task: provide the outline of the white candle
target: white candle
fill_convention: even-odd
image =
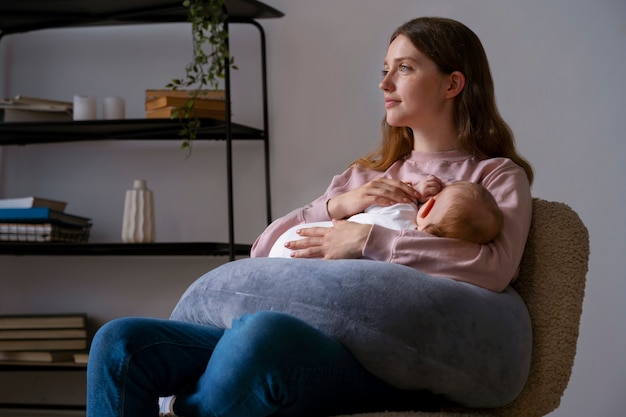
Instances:
[[[125,119],[125,103],[123,99],[118,97],[106,97],[103,101],[103,119],[107,120],[116,119]]]
[[[96,97],[92,96],[87,96],[75,95],[73,101],[73,120],[95,120],[97,117],[97,102]]]

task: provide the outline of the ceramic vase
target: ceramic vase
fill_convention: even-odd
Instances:
[[[132,189],[126,191],[124,210],[122,233],[122,241],[125,243],[149,243],[155,241],[154,201],[153,195],[152,191],[147,188],[147,184],[145,180],[135,180]]]

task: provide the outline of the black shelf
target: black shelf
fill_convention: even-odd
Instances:
[[[28,362],[0,361],[0,372],[36,372],[61,371],[86,372],[87,368],[87,364],[80,364],[72,362],[54,362],[50,363],[38,362]],[[72,410],[85,410],[86,406],[83,404],[70,404],[40,403],[36,402],[32,403],[8,403],[4,402],[0,404],[0,409],[36,410],[61,410],[65,411]]]
[[[56,410],[71,411],[69,410],[83,411],[86,409],[86,405],[77,405],[55,404],[33,404],[11,403],[0,403],[0,408],[5,409],[17,409],[22,410],[26,409],[33,410]]]
[[[54,28],[69,27],[112,25],[187,22],[187,10],[182,4],[183,0],[28,0],[26,1],[0,1],[0,36],[8,34]],[[235,23],[255,19],[276,18],[283,17],[283,13],[273,8],[255,0],[224,0],[225,7],[229,17],[229,21]]]
[[[179,132],[181,128],[180,121],[167,119],[128,119],[124,120],[107,120],[52,122],[30,122],[0,123],[0,145],[18,145],[72,142],[122,140],[180,140]],[[0,255],[53,255],[76,256],[228,256],[248,256],[252,247],[248,244],[236,244],[209,242],[180,242],[135,244],[113,243],[59,243],[37,242],[0,242]],[[196,140],[225,140],[226,122],[212,119],[201,119],[201,127],[198,132]],[[266,140],[264,131],[231,122],[231,140]]]
[[[234,239],[232,140],[262,140],[265,166],[267,224],[271,223],[271,203],[269,173],[269,145],[265,37],[263,27],[255,20],[282,17],[283,13],[256,0],[223,0],[229,23],[251,24],[258,29],[260,38],[263,103],[263,127],[259,129],[233,123],[229,116],[225,121],[202,119],[196,140],[224,140],[226,145],[229,237],[227,243],[203,243],[107,244],[84,244],[0,242],[0,255],[202,255],[229,256],[232,261],[236,255],[249,255],[250,245],[235,244]],[[37,0],[15,1],[0,1],[0,39],[6,35],[54,28],[89,27],[115,25],[136,25],[154,23],[188,23],[188,11],[181,0]],[[0,123],[0,146],[69,142],[116,140],[181,140],[180,132],[182,128],[180,121],[168,119],[129,119],[125,120],[100,120],[57,122],[22,122]],[[230,116],[230,70],[226,66],[225,83],[227,107],[226,114]]]
[[[46,371],[52,369],[59,371],[82,371],[86,370],[87,365],[71,362],[27,362],[5,361],[0,361],[0,371]]]
[[[121,243],[59,243],[37,242],[0,242],[0,254],[7,255],[53,255],[76,256],[204,256],[230,256],[230,244],[226,243],[204,242],[176,242],[154,243],[136,243],[131,244]],[[247,244],[234,244],[234,251],[236,256],[249,256],[251,245]]]
[[[181,123],[177,120],[165,119],[127,119],[123,120],[99,120],[56,122],[18,122],[0,123],[0,145],[17,145],[81,141],[116,140],[160,140],[181,139],[179,133],[182,127]],[[201,127],[198,132],[197,139],[225,140],[226,136],[226,122],[210,119],[201,119]],[[235,140],[265,140],[265,134],[263,130],[232,123],[231,128],[231,138]]]
[[[223,0],[229,23],[251,24],[258,29],[260,38],[263,103],[263,129],[258,129],[233,123],[230,116],[230,68],[226,66],[225,81],[227,121],[203,119],[196,139],[224,140],[226,145],[229,235],[228,243],[200,242],[176,242],[135,244],[115,243],[56,243],[0,242],[0,255],[127,256],[230,256],[231,261],[236,256],[249,256],[251,245],[234,243],[233,199],[232,140],[259,140],[263,142],[265,171],[267,220],[271,221],[271,203],[269,181],[269,145],[265,34],[257,19],[276,18],[282,17],[283,13],[256,0]],[[0,2],[0,40],[6,35],[47,29],[159,23],[183,23],[188,21],[188,12],[180,0],[13,0]],[[163,119],[131,119],[55,122],[0,123],[0,146],[87,141],[116,140],[180,140],[181,123],[177,120]],[[29,364],[0,362],[0,371],[84,371],[86,366],[69,363]],[[38,404],[0,403],[0,408],[72,410],[84,410],[86,406],[77,404]]]

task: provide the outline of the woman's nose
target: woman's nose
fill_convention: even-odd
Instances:
[[[393,84],[390,78],[390,73],[387,73],[383,78],[379,84],[379,88],[384,91],[391,91],[393,88]]]

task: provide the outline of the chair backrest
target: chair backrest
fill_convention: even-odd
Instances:
[[[533,348],[530,374],[526,385],[519,397],[511,405],[494,410],[494,415],[510,417],[535,417],[544,416],[557,408],[569,381],[576,351],[589,257],[589,237],[587,229],[575,211],[565,204],[534,198],[533,203],[533,214],[530,232],[520,268],[520,275],[514,286],[526,303],[533,323]]]

